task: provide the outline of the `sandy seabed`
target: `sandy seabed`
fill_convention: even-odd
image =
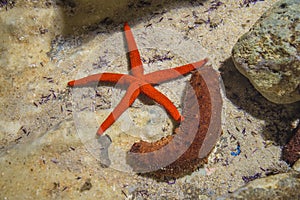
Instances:
[[[287,165],[280,160],[282,146],[286,141],[294,123],[293,105],[276,105],[263,98],[235,68],[231,60],[231,50],[238,38],[248,31],[260,16],[277,1],[273,0],[258,1],[247,6],[241,6],[242,1],[235,0],[221,1],[166,1],[62,1],[17,1],[1,7],[0,14],[1,32],[0,55],[0,103],[0,170],[0,199],[91,199],[211,199],[234,191],[245,184],[245,177],[265,177],[267,172],[279,172],[287,170]],[[224,88],[222,92],[223,98],[222,133],[206,165],[192,173],[176,180],[174,184],[129,172],[123,168],[103,167],[92,151],[93,146],[88,143],[93,140],[98,124],[102,122],[109,112],[110,104],[114,106],[110,87],[99,88],[97,92],[104,98],[93,98],[81,106],[91,107],[97,105],[92,113],[83,113],[83,118],[77,118],[74,112],[72,92],[65,84],[70,80],[99,70],[105,61],[100,55],[107,56],[113,67],[107,68],[116,72],[127,73],[126,56],[117,54],[125,47],[118,46],[118,41],[113,39],[115,52],[107,52],[105,44],[112,38],[122,37],[122,23],[127,20],[134,31],[146,31],[149,35],[156,30],[172,30],[180,36],[166,38],[171,46],[158,50],[152,43],[151,50],[141,49],[142,58],[147,62],[156,55],[166,55],[173,59],[159,67],[165,68],[193,61],[167,48],[176,48],[170,44],[181,39],[191,45],[183,49],[192,60],[207,56],[210,60],[209,64],[221,74]],[[112,141],[124,148],[133,143],[132,134],[115,134]],[[175,103],[180,102],[179,94],[172,89],[178,87],[177,82],[171,82],[161,88]],[[172,129],[170,120],[167,115],[160,123],[164,127],[160,134],[164,134]],[[124,129],[124,117],[110,129],[111,135]],[[127,114],[143,124],[144,109],[138,116],[130,115],[130,109]],[[143,46],[148,39],[141,34],[137,36],[139,46]],[[156,139],[163,135],[148,135],[140,129],[143,139],[149,137]],[[141,102],[136,102],[133,109],[138,110],[145,107]],[[194,45],[201,46],[203,51],[198,53],[196,49],[190,48]],[[241,154],[233,155],[239,145]],[[84,129],[87,135],[77,134]],[[96,91],[87,89],[87,95]]]

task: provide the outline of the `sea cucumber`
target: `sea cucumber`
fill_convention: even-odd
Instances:
[[[220,92],[220,85],[219,74],[214,71],[211,67],[204,67],[197,71],[193,72],[189,84],[187,84],[186,91],[183,101],[183,114],[184,120],[172,135],[165,137],[158,141],[151,143],[141,141],[133,144],[126,158],[127,162],[135,172],[152,174],[159,178],[177,178],[183,176],[192,172],[200,166],[207,162],[207,158],[214,146],[221,132],[222,98]]]

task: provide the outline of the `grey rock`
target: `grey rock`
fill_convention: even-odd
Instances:
[[[300,199],[300,195],[299,191],[300,189],[300,173],[291,172],[269,176],[265,178],[257,179],[249,183],[245,186],[240,188],[231,194],[218,198],[218,200],[241,199],[253,200],[260,199]]]
[[[232,57],[236,67],[243,75],[247,77],[257,90],[265,97],[269,100],[276,103],[292,103],[300,100],[300,0],[281,0],[265,13],[262,16],[247,33],[240,38],[233,48],[232,53]]]

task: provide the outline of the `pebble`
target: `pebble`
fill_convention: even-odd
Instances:
[[[300,172],[300,159],[298,159],[295,163],[292,168],[296,171]]]

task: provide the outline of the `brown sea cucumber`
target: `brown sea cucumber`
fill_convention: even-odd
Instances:
[[[207,157],[213,148],[221,132],[222,98],[220,92],[220,84],[219,75],[210,67],[204,67],[198,71],[193,72],[192,76],[189,83],[186,88],[186,92],[183,101],[183,114],[184,120],[179,127],[175,129],[173,135],[167,136],[156,142],[150,143],[143,141],[134,143],[127,155],[127,163],[132,167],[134,172],[150,173],[160,178],[169,177],[179,177],[192,172],[207,161]]]

